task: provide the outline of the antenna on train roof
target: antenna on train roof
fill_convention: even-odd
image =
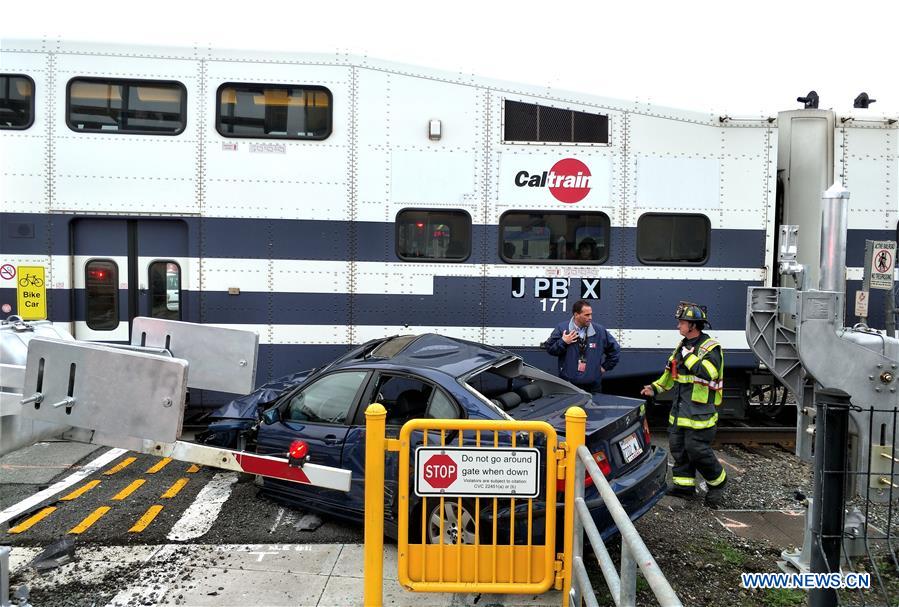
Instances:
[[[854,100],[853,108],[867,109],[871,103],[875,103],[877,99],[871,99],[866,92],[861,92]]]
[[[818,109],[819,105],[819,96],[816,91],[812,90],[804,97],[797,97],[797,101],[804,104],[804,109]]]

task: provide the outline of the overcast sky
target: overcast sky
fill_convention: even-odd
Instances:
[[[821,108],[847,109],[861,90],[879,101],[868,111],[877,115],[899,114],[899,76],[896,69],[898,4],[887,2],[793,2],[785,0],[665,2],[661,1],[581,2],[461,0],[375,1],[320,0],[316,1],[144,0],[137,2],[9,1],[3,4],[0,38],[40,37],[185,45],[210,44],[216,47],[326,52],[340,50],[379,58],[622,99],[643,101],[701,111],[711,110],[732,115],[759,115],[799,107],[795,99],[813,88],[821,95]]]

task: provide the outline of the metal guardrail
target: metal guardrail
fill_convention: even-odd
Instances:
[[[598,603],[584,563],[583,554],[584,542],[582,536],[586,533],[614,601],[618,607],[636,607],[636,573],[638,565],[661,607],[682,607],[682,604],[640,536],[596,462],[584,443],[584,424],[576,425],[571,423],[576,415],[566,414],[568,422],[567,440],[570,447],[578,446],[568,457],[574,460],[574,474],[569,479],[569,486],[573,484],[573,507],[570,515],[566,508],[566,530],[570,519],[573,526],[571,551],[566,544],[566,561],[570,553],[571,581],[570,590],[566,587],[569,606],[578,607],[584,603],[590,607],[598,607]],[[585,470],[589,473],[621,536],[621,565],[619,574],[584,500]]]

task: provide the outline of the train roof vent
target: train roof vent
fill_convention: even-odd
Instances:
[[[504,143],[570,143],[607,144],[609,140],[608,115],[585,112],[509,100],[505,100],[503,122],[504,133],[503,137]]]

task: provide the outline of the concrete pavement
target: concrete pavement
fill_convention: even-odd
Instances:
[[[153,546],[103,546],[89,545],[76,547],[75,561],[40,575],[27,564],[40,550],[17,546],[10,554],[13,586],[27,584],[31,589],[34,604],[47,604],[47,599],[64,593],[71,596],[72,587],[90,585],[97,605],[120,607],[131,605],[244,606],[248,605],[342,607],[363,605],[363,547],[358,544],[278,544],[232,545],[168,544]],[[562,604],[560,593],[555,591],[540,595],[493,595],[412,593],[401,588],[397,581],[396,547],[388,544],[385,548],[384,604],[396,607],[452,606],[473,604],[536,607]]]

